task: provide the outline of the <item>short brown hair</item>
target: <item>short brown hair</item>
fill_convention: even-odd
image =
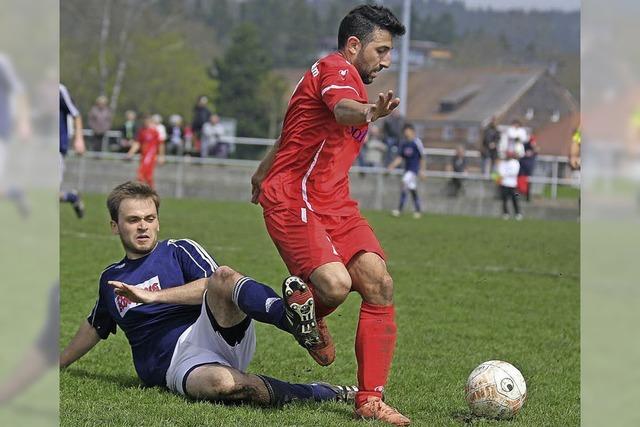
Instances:
[[[159,213],[160,201],[159,196],[155,190],[148,185],[144,183],[136,181],[129,181],[119,185],[112,190],[107,199],[107,206],[112,220],[117,222],[118,218],[119,207],[123,200],[131,198],[136,199],[152,199]]]

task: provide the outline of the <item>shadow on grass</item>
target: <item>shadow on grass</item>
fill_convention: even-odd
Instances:
[[[477,419],[470,411],[456,411],[451,414],[451,415],[454,420],[462,424],[469,425],[473,424],[475,422],[473,421]]]
[[[87,379],[92,379],[116,384],[124,388],[149,388],[141,383],[139,379],[125,374],[111,374],[91,372],[83,369],[74,368],[70,368],[64,371],[71,376]]]

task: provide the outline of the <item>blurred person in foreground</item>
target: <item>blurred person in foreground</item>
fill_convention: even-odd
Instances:
[[[143,126],[139,131],[127,155],[127,160],[131,160],[136,153],[140,150],[140,163],[137,172],[137,179],[142,182],[146,183],[154,189],[154,178],[155,168],[157,164],[164,165],[165,157],[165,147],[158,131],[157,124],[153,117],[148,115],[144,117]]]
[[[511,200],[513,205],[515,219],[519,221],[523,218],[520,210],[519,201],[519,195],[517,191],[517,180],[520,168],[520,164],[517,158],[517,154],[513,151],[510,150],[505,153],[506,158],[499,161],[497,169],[497,182],[500,187],[502,205],[503,219],[508,220],[510,217],[508,207],[508,201]]]
[[[0,51],[0,198],[6,199],[14,203],[20,214],[24,218],[28,216],[30,212],[24,192],[19,186],[7,184],[6,170],[8,159],[8,149],[15,129],[19,139],[26,142],[31,136],[30,114],[27,94],[23,85],[17,75],[9,58]]]
[[[106,137],[107,132],[111,129],[113,115],[111,109],[108,104],[107,96],[101,95],[96,98],[95,104],[91,108],[88,115],[88,123],[90,128],[93,132],[93,136],[90,140],[89,149],[92,151],[101,151]]]
[[[370,84],[381,71],[390,66],[394,37],[405,34],[405,28],[388,8],[363,4],[349,12],[341,22],[338,32],[338,50],[315,62],[298,83],[289,102],[281,134],[252,177],[252,202],[262,205],[266,228],[290,272],[309,283],[308,289],[284,296],[288,306],[313,298],[319,340],[306,347],[313,359],[322,366],[330,365],[335,359],[335,347],[324,318],[344,302],[351,290],[358,292],[362,298],[355,342],[359,391],[356,397],[355,412],[358,418],[381,420],[394,425],[408,425],[411,421],[382,400],[393,357],[397,333],[393,300],[393,282],[387,270],[384,252],[366,219],[360,214],[357,203],[349,197],[349,170],[356,159],[366,137],[369,124],[389,115],[399,104],[392,91],[380,93],[373,104],[369,103],[365,84]]]
[[[60,83],[59,87],[60,101],[59,99],[60,108],[59,130],[60,176],[60,185],[62,186],[64,171],[64,160],[69,150],[69,132],[67,122],[69,115],[72,119],[73,123],[73,149],[79,156],[85,153],[85,143],[83,135],[83,129],[81,113],[76,106],[66,86]],[[78,218],[82,218],[85,213],[85,207],[79,192],[75,189],[68,191],[60,191],[59,196],[60,202],[71,204]]]
[[[219,266],[203,247],[189,239],[171,239],[158,241],[160,197],[150,186],[139,182],[128,182],[115,187],[106,199],[112,233],[119,236],[125,255],[122,259],[108,266],[100,275],[98,297],[95,305],[70,342],[60,355],[60,368],[67,368],[120,328],[125,334],[130,345],[136,373],[144,385],[164,387],[175,393],[195,399],[226,402],[247,402],[264,406],[280,406],[296,400],[311,401],[348,401],[353,399],[355,387],[330,386],[325,383],[293,384],[265,376],[244,373],[255,352],[256,339],[253,319],[273,325],[303,341],[310,331],[300,313],[287,310],[281,298],[270,288],[225,266]],[[282,287],[300,285],[300,278],[288,277]]]
[[[420,199],[418,193],[418,179],[426,179],[426,160],[424,148],[421,140],[417,137],[415,129],[412,124],[406,123],[403,128],[403,140],[398,154],[394,160],[388,165],[387,170],[392,171],[404,161],[404,172],[402,178],[402,185],[400,199],[398,208],[391,212],[394,217],[399,217],[403,210],[408,194],[411,194],[414,205],[414,218],[419,219],[422,213],[422,209]]]

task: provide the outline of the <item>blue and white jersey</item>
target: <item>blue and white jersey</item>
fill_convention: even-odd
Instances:
[[[23,86],[15,73],[14,69],[8,57],[0,53],[0,139],[7,140],[11,134],[12,128],[12,118],[13,114],[12,101],[13,97],[24,90]]]
[[[141,380],[149,386],[166,385],[165,377],[178,338],[200,315],[202,305],[151,304],[140,304],[132,302],[125,297],[117,295],[108,281],[114,280],[153,291],[180,286],[198,279],[209,277],[218,266],[214,259],[197,243],[188,239],[160,241],[152,252],[144,257],[134,260],[125,258],[118,263],[110,265],[100,276],[98,301],[87,319],[102,339],[106,339],[110,333],[116,333],[116,324],[123,330],[130,344],[135,368]]]
[[[67,88],[63,84],[59,84],[59,90],[60,117],[59,119],[60,139],[59,152],[66,156],[69,146],[69,135],[67,121],[68,116],[76,117],[80,115],[79,111],[72,99]]]
[[[399,154],[405,161],[405,172],[410,171],[416,174],[418,174],[420,167],[420,161],[424,155],[424,147],[421,140],[418,138],[413,139],[415,140],[409,141],[404,141],[401,146]]]

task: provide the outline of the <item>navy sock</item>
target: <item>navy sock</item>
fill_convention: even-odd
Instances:
[[[269,392],[272,406],[281,406],[296,400],[312,400],[318,402],[328,400],[335,400],[338,394],[328,386],[321,384],[295,384],[286,382],[273,378],[261,375],[258,375],[264,382]]]
[[[284,331],[289,332],[288,326],[285,320],[285,314],[284,303],[281,297],[270,287],[260,283],[249,277],[242,277],[236,284],[233,291],[232,298],[234,302],[242,311],[250,317],[260,322],[272,324]]]
[[[420,200],[416,190],[410,190],[414,203],[415,211],[417,212],[421,212]]]
[[[69,191],[71,192],[65,192],[63,197],[63,201],[66,202],[70,203],[74,203],[78,200],[78,196],[76,192]]]
[[[407,193],[406,191],[402,191],[398,210],[401,211],[403,210],[404,205],[406,201]]]

